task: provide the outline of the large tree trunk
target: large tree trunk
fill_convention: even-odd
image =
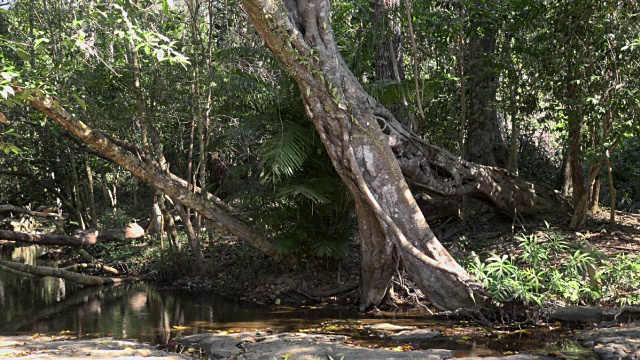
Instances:
[[[313,122],[338,173],[348,186],[358,205],[361,235],[373,248],[363,249],[363,255],[382,254],[386,261],[374,266],[362,288],[361,308],[373,305],[381,299],[387,287],[389,270],[382,267],[393,265],[388,259],[391,253],[387,249],[395,247],[406,268],[423,292],[436,307],[443,309],[456,309],[476,306],[484,297],[481,287],[455,261],[437,240],[415,202],[389,143],[389,138],[381,131],[381,122],[388,120],[381,116],[382,109],[391,121],[395,118],[366,93],[347,67],[339,53],[331,29],[329,0],[317,0],[289,3],[286,11],[283,3],[266,0],[245,0],[244,5],[252,22],[271,50],[299,85],[307,114]],[[373,263],[366,257],[363,261]]]
[[[467,134],[467,153],[463,158],[484,165],[506,167],[509,154],[502,135],[502,126],[498,118],[496,102],[496,97],[498,85],[498,76],[494,62],[497,32],[494,24],[487,26],[484,19],[477,24],[472,24],[472,29],[479,28],[483,30],[482,36],[475,34],[469,38],[469,48],[467,64],[467,74],[470,75],[469,81],[470,101]],[[475,1],[473,8],[477,9],[485,5]]]
[[[397,248],[399,256],[420,288],[435,306],[446,309],[474,306],[483,297],[480,287],[451,257],[435,237],[417,206],[402,175],[429,192],[445,195],[473,195],[490,202],[507,214],[527,214],[560,209],[565,205],[562,198],[550,189],[532,185],[510,175],[505,171],[464,161],[418,138],[396,121],[393,115],[368,95],[347,67],[339,53],[331,31],[329,1],[315,0],[300,2],[288,1],[287,6],[267,0],[245,0],[244,5],[255,27],[284,67],[298,82],[308,116],[313,122],[337,171],[351,191],[359,207],[361,237],[371,246],[362,250],[363,255],[391,254],[390,248]],[[367,306],[367,299],[380,299],[388,281],[384,266],[391,266],[392,262],[387,259],[369,272],[363,284],[363,306]],[[370,258],[362,261],[374,263]]]

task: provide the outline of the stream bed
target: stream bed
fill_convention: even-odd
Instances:
[[[545,354],[561,353],[565,359],[596,359],[595,355],[574,341],[572,330],[557,326],[504,331],[482,329],[476,325],[435,318],[425,311],[404,311],[363,314],[354,309],[325,306],[292,307],[278,306],[262,306],[234,299],[225,299],[211,292],[166,289],[140,282],[106,287],[91,287],[83,288],[56,278],[28,279],[0,271],[0,335],[38,334],[96,337],[110,336],[122,339],[133,339],[154,344],[164,344],[189,335],[223,331],[229,333],[245,331],[266,330],[275,333],[289,332],[326,333],[350,336],[359,346],[394,348],[407,345],[410,341],[393,339],[386,336],[399,327],[427,328],[442,333],[445,337],[419,339],[411,339],[411,349],[449,349],[455,357],[471,356],[498,356],[530,351]],[[1,245],[0,258],[30,264],[43,264],[37,257],[47,249],[37,246],[17,247]]]

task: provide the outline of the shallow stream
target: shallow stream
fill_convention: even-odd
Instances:
[[[385,339],[379,331],[371,331],[371,325],[386,323],[399,326],[412,326],[437,330],[448,336],[445,340],[427,340],[410,344],[415,349],[440,348],[454,350],[454,356],[495,356],[525,351],[535,351],[541,353],[562,353],[566,359],[596,359],[593,355],[571,339],[571,330],[558,326],[506,331],[486,330],[471,324],[443,320],[432,316],[424,311],[402,311],[373,314],[362,314],[353,309],[336,308],[328,306],[296,308],[281,306],[263,306],[232,299],[225,299],[211,292],[163,289],[150,284],[136,283],[115,286],[82,288],[56,278],[27,279],[0,271],[0,334],[67,334],[79,336],[110,336],[160,344],[168,342],[177,337],[212,331],[272,330],[276,332],[293,331],[305,331],[351,335],[358,345],[369,346],[396,347],[404,344]],[[43,264],[36,258],[46,250],[42,247],[32,246],[24,247],[0,246],[0,258],[30,264]]]

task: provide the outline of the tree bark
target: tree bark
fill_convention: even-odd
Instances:
[[[611,164],[610,159],[610,155],[607,151],[606,158],[606,163],[607,169],[608,179],[610,194],[610,223],[615,225],[616,219],[615,221],[616,198],[616,190],[614,184]]]
[[[0,230],[0,240],[3,240],[42,245],[80,246],[90,246],[100,242],[104,242],[117,241],[123,239],[132,239],[144,236],[144,230],[135,223],[131,223],[124,229],[119,229],[99,231],[83,231],[75,235],[37,234],[32,234],[7,230]]]
[[[382,84],[394,84],[401,95],[401,99],[395,99],[386,106],[402,124],[411,128],[416,128],[409,110],[407,98],[402,83],[405,79],[405,73],[402,49],[402,34],[398,21],[393,18],[393,11],[400,6],[400,0],[375,0],[373,6],[374,10],[372,16],[376,42],[376,46],[374,63],[375,67],[376,81]]]
[[[563,153],[562,172],[561,195],[567,198],[572,191],[571,169],[570,162],[570,153],[568,148],[566,148]]]
[[[112,267],[106,265],[91,263],[79,263],[81,264],[76,264],[64,267],[62,270],[69,271],[76,271],[86,269],[105,271],[114,275],[120,275],[119,271]]]
[[[90,217],[89,222],[92,226],[96,224],[97,220],[97,214],[95,206],[96,206],[95,201],[94,189],[93,172],[90,163],[89,157],[86,154],[84,157],[85,168],[87,176],[87,199],[89,210]]]

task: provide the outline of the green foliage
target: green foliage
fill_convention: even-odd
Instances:
[[[519,235],[514,238],[518,242],[519,254],[516,259],[509,255],[492,254],[484,260],[474,254],[472,259],[467,263],[467,270],[476,276],[493,296],[493,300],[501,303],[517,301],[530,305],[543,306],[547,303],[560,301],[572,304],[605,304],[628,305],[640,304],[640,294],[637,290],[640,286],[640,259],[636,256],[621,255],[609,258],[593,252],[584,252],[582,244],[576,248],[565,241],[560,234],[552,231],[547,224],[547,231],[542,237]],[[589,275],[590,268],[596,276],[590,280]]]
[[[622,306],[636,305],[640,304],[640,257],[637,255],[619,255],[614,258],[610,258],[603,261],[601,265],[602,271],[600,275],[600,279],[603,285],[603,297]]]

